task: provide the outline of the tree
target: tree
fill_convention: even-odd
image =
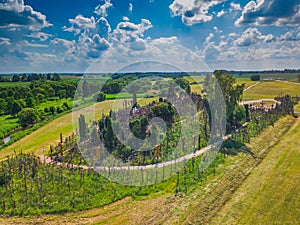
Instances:
[[[181,88],[185,90],[187,94],[190,94],[191,92],[190,84],[189,83],[186,79],[180,78],[176,79],[175,81]]]
[[[22,83],[23,82],[26,82],[27,80],[27,75],[25,74],[23,74],[21,78]]]
[[[16,117],[17,113],[19,113],[23,108],[21,104],[17,101],[13,101],[13,102],[10,109],[10,114],[15,117]]]
[[[235,124],[234,111],[239,102],[242,100],[243,92],[245,84],[239,85],[236,84],[236,82],[235,78],[231,75],[227,73],[222,70],[217,70],[213,72],[218,82],[223,94],[226,106],[227,118],[227,131],[229,131],[233,126]]]
[[[31,108],[24,108],[18,113],[18,117],[21,125],[23,126],[21,127],[26,127],[30,125],[35,124],[40,119],[39,114],[40,113],[36,110]]]
[[[133,103],[132,103],[134,107],[136,105],[137,101],[137,97],[136,93],[133,93]]]
[[[111,80],[107,81],[104,85],[102,89],[104,93],[109,94],[114,94],[119,93],[122,89],[123,87],[121,83],[119,82],[121,81],[115,80]]]
[[[89,83],[86,81],[84,81],[82,85],[82,93],[84,98],[89,96],[91,94],[90,87]]]
[[[105,101],[106,97],[105,93],[103,92],[99,92],[97,96],[97,97],[96,101],[99,102]]]
[[[40,94],[37,94],[36,98],[38,102],[38,104],[44,101],[45,97],[45,95],[38,93]]]
[[[49,110],[52,114],[53,116],[55,114],[55,110],[56,111],[54,106],[50,106]]]
[[[35,100],[33,96],[34,95],[28,95],[26,99],[26,106],[30,108],[34,108],[36,104]]]
[[[6,110],[5,110],[7,106],[7,104],[5,100],[1,98],[0,99],[0,114],[5,113]]]
[[[55,81],[60,81],[61,80],[60,76],[56,73],[54,73],[52,77],[52,80]]]
[[[111,152],[113,150],[114,144],[114,134],[112,126],[111,118],[107,116],[105,120],[106,126],[107,128],[105,129],[104,136],[104,143],[107,149]]]
[[[242,106],[236,105],[233,113],[234,118],[235,122],[235,125],[239,126],[241,125],[240,122],[245,119],[246,115],[245,108]]]
[[[69,103],[65,102],[63,104],[63,108],[65,108],[65,110],[68,110],[72,108],[67,104]]]
[[[151,107],[150,112],[150,117],[159,117],[166,121],[170,123],[174,121],[175,113],[176,113],[174,108],[171,103],[166,103],[162,102],[162,103],[157,104]]]
[[[81,114],[78,120],[79,120],[79,130],[80,140],[82,141],[86,139],[87,138],[88,130],[85,120],[85,116]]]
[[[260,75],[251,75],[250,79],[253,81],[259,81],[260,79]]]
[[[59,90],[58,93],[59,98],[61,99],[66,98],[66,90]]]
[[[92,146],[98,146],[99,144],[99,139],[100,141],[98,134],[96,127],[97,126],[93,126],[90,136]]]
[[[12,82],[19,82],[20,80],[20,76],[16,75],[13,75],[12,80]]]

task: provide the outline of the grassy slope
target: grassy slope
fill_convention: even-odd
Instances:
[[[298,95],[299,97],[300,93],[300,86],[298,85],[287,83],[273,81],[271,82],[263,82],[256,86],[248,90],[244,93],[244,97],[243,100],[252,100],[256,99],[273,98],[281,94]]]
[[[258,82],[256,81],[252,81],[248,78],[236,78],[236,80],[237,84],[242,85],[240,84],[245,84],[245,86],[246,88]],[[202,86],[204,86],[200,83],[201,84],[198,84],[194,85],[196,84],[191,85],[191,91],[196,93],[203,94],[201,93],[202,89]],[[204,80],[204,78],[202,77],[194,77],[190,78],[184,77],[191,82],[194,82],[193,78],[194,79],[199,82],[199,81],[203,82]]]
[[[64,137],[69,135],[73,132],[72,113],[68,113],[54,120],[16,142],[6,148],[0,150],[0,160],[4,158],[8,155],[13,153],[14,149],[17,153],[23,151],[24,153],[33,151],[37,154],[42,154],[42,149],[44,148],[48,151],[49,146],[56,144],[59,140],[59,136],[62,132]],[[99,120],[102,114],[102,111],[105,115],[111,110],[112,106],[115,101],[111,100],[102,102],[96,104],[96,107],[92,106],[79,110],[74,113],[76,115],[80,114],[84,112],[87,121],[94,119]],[[150,102],[154,100],[154,98],[149,98],[147,99],[143,99],[138,103],[143,104]],[[95,118],[92,117],[95,108]],[[117,101],[123,101],[122,99]]]
[[[69,213],[58,215],[29,216],[24,218],[16,217],[0,219],[0,224],[25,224],[32,223],[55,224],[152,224],[196,224],[207,223],[212,219],[240,186],[250,173],[268,152],[272,147],[276,146],[282,135],[297,121],[289,116],[282,119],[276,123],[274,129],[269,128],[258,137],[254,139],[248,147],[255,153],[255,157],[250,156],[249,154],[241,153],[237,156],[231,156],[226,158],[226,163],[219,166],[216,171],[216,175],[211,175],[201,184],[197,185],[183,197],[175,197],[175,195],[158,193],[135,200],[131,198],[127,198],[112,204],[102,207],[75,213]]]
[[[245,84],[245,86],[246,88],[258,82],[256,81],[252,81],[248,78],[236,78],[236,82],[238,85]]]
[[[262,160],[267,154],[277,143],[285,132],[297,121],[289,116],[282,119],[276,123],[274,128],[270,127],[258,137],[252,140],[250,144],[246,146],[251,150],[254,155],[247,154],[242,152],[235,156],[227,157],[225,164],[219,166],[217,169],[218,176],[210,178],[204,187],[200,186],[193,191],[190,195],[183,199],[182,203],[177,206],[173,214],[167,222],[167,224],[208,224],[217,214],[222,208],[225,203],[229,200],[234,192],[240,187],[251,172]]]
[[[300,224],[300,139],[300,118],[297,123],[282,137],[280,141],[272,150],[258,167],[251,174],[244,183],[233,196],[231,200],[222,208],[217,217],[213,220],[213,224]]]
[[[18,141],[0,151],[0,159],[4,158],[6,155],[11,154],[14,150],[17,152],[23,151],[24,152],[28,152],[33,151],[38,154],[41,154],[43,148],[48,149],[51,144],[53,145],[59,141],[59,135],[61,132],[65,136],[70,135],[73,131],[72,117],[72,113],[68,113],[49,123]],[[112,104],[112,101],[106,101],[101,103],[98,103],[96,109],[102,112],[107,113]],[[92,110],[93,107],[89,107],[84,109],[79,110],[78,112],[84,112],[82,111]]]

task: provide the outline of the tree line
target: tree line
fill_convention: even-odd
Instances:
[[[45,80],[60,81],[61,79],[60,75],[56,73],[50,74],[51,73],[45,74],[37,73],[33,73],[31,74],[13,75],[10,77],[0,76],[0,82],[30,82],[36,80]]]

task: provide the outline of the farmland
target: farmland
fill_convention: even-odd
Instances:
[[[286,92],[291,95],[298,95],[299,88],[295,84],[273,81],[265,81],[244,92],[244,100],[280,97],[282,104],[279,108],[270,110],[266,114],[256,108],[249,108],[250,122],[247,127],[240,127],[239,131],[232,135],[230,141],[224,146],[229,146],[230,152],[220,152],[209,168],[205,171],[199,171],[201,156],[187,162],[186,167],[165,181],[154,185],[140,188],[123,185],[110,182],[98,174],[89,171],[84,172],[80,169],[70,170],[54,166],[40,164],[32,159],[30,155],[20,156],[19,153],[33,153],[37,156],[42,155],[44,148],[47,153],[50,145],[58,144],[60,132],[65,137],[70,135],[76,129],[82,130],[80,123],[72,124],[72,116],[85,114],[85,122],[96,121],[99,125],[100,133],[108,132],[109,120],[114,116],[110,111],[113,104],[119,103],[124,104],[124,99],[130,99],[134,96],[127,91],[120,94],[107,94],[105,101],[87,105],[71,113],[66,113],[47,123],[18,141],[0,151],[0,159],[6,164],[6,156],[10,155],[10,162],[4,167],[8,177],[14,177],[9,186],[4,179],[5,188],[2,192],[3,200],[2,213],[16,215],[31,215],[26,218],[0,218],[1,223],[27,223],[28,220],[38,222],[52,221],[53,224],[62,222],[62,217],[68,217],[64,223],[77,223],[88,224],[92,223],[103,224],[140,224],[150,220],[153,224],[166,223],[188,223],[199,224],[222,220],[226,222],[233,220],[221,216],[229,214],[226,210],[236,210],[232,195],[238,193],[249,180],[254,179],[253,184],[248,187],[256,190],[256,186],[252,187],[256,182],[255,174],[270,173],[270,179],[276,175],[268,169],[261,172],[256,172],[265,161],[272,160],[272,152],[279,152],[275,149],[282,149],[284,145],[280,141],[281,137],[288,141],[297,138],[299,125],[299,121],[290,116],[291,108],[299,100],[284,95]],[[153,107],[163,107],[163,99],[150,98],[137,94],[139,109],[143,111],[143,106],[151,103]],[[231,87],[234,92],[243,82],[247,88],[256,83],[244,78],[239,80]],[[288,160],[294,165],[299,163],[289,158],[297,152],[292,152],[273,159],[274,162]],[[205,111],[201,102],[202,98],[197,95],[192,95],[201,110]],[[171,134],[163,145],[168,151],[168,144],[174,143],[174,138]],[[298,212],[296,211],[285,217],[286,221],[296,222],[294,215]],[[36,214],[63,213],[72,211],[64,215],[44,215],[39,218],[32,216]],[[19,172],[28,165],[34,168],[29,174]],[[201,88],[191,84],[191,92],[201,93]],[[296,183],[290,186],[289,197],[293,199],[298,197],[292,194]],[[265,189],[271,188],[279,182],[271,180]],[[239,120],[235,120],[227,122],[227,129],[233,129],[231,125]],[[206,145],[205,141],[198,142],[197,150]],[[253,207],[265,207],[260,199]],[[144,165],[146,155],[143,160],[138,156],[138,165]],[[26,163],[18,170],[10,170],[21,163]],[[220,85],[224,84],[225,79],[232,79],[228,77],[224,78],[220,77]],[[48,102],[43,102],[38,107],[48,107]],[[24,194],[31,202],[21,200]],[[239,215],[247,221],[246,212]],[[267,221],[269,217],[261,217],[261,221]],[[245,122],[245,113],[239,122]],[[280,182],[287,183],[292,181],[282,179]],[[97,189],[106,190],[98,195]],[[206,138],[203,132],[199,140]],[[139,214],[131,213],[138,208]],[[255,194],[249,198],[259,199]],[[204,132],[207,125],[201,124]],[[218,214],[218,210],[224,210],[223,214]],[[290,207],[295,206],[298,202],[292,203]],[[285,166],[278,169],[285,171]],[[153,100],[160,101],[154,105]],[[269,216],[279,212],[273,211]],[[101,117],[103,112],[107,118]],[[31,188],[27,189],[27,181]],[[74,215],[73,211],[81,211]],[[121,147],[115,144],[113,148]],[[153,87],[158,83],[152,82]],[[25,180],[26,190],[23,189]],[[140,213],[145,217],[139,218]],[[288,134],[291,139],[285,138]],[[47,200],[48,195],[53,197]],[[73,197],[76,192],[78,197]],[[59,107],[59,103],[53,107]],[[292,171],[298,171],[295,167]],[[152,155],[147,156],[150,160]],[[298,104],[296,110],[300,109]],[[118,152],[124,150],[120,148]],[[49,183],[45,183],[47,178]],[[84,184],[84,189],[80,188]]]
[[[276,96],[287,94],[290,95],[296,95],[300,96],[300,86],[298,85],[284,82],[274,81],[270,81],[266,82],[262,82],[244,93],[243,100],[249,100],[260,99],[273,98]]]
[[[132,198],[128,197],[107,206],[74,213],[68,213],[60,215],[44,215],[36,217],[35,216],[4,218],[0,218],[1,224],[26,224],[30,222],[53,224],[61,223],[68,224],[121,224],[140,224],[152,221],[151,224],[159,224],[164,223],[168,224],[179,223],[190,223],[200,218],[194,215],[204,207],[210,206],[212,208],[226,210],[232,210],[227,205],[233,206],[231,199],[222,209],[224,201],[230,198],[232,188],[238,189],[237,193],[245,191],[251,195],[257,191],[255,188],[252,192],[248,192],[244,185],[239,188],[240,184],[246,179],[245,185],[255,176],[257,180],[261,175],[266,176],[266,174],[261,174],[260,167],[265,167],[264,172],[270,171],[272,167],[267,166],[269,161],[272,160],[272,165],[280,162],[281,165],[287,165],[282,161],[278,160],[278,156],[283,153],[275,150],[282,147],[281,144],[285,141],[278,141],[292,134],[299,135],[299,118],[297,121],[288,116],[278,121],[273,129],[270,128],[257,137],[253,143],[248,146],[253,152],[259,156],[267,155],[260,165],[255,169],[257,163],[249,154],[240,152],[237,156],[228,156],[225,163],[218,166],[215,174],[209,176],[200,183],[196,184],[187,194],[181,197],[177,197],[170,193],[166,192],[155,193],[145,197]],[[205,220],[214,217],[216,218],[211,221],[218,223],[219,216],[215,217],[215,212],[208,210],[205,214],[201,213],[201,220]],[[295,202],[290,202],[290,207],[297,209]],[[294,167],[294,172],[298,165],[295,163],[287,164]],[[244,216],[253,218],[252,214],[248,214],[246,210]],[[247,207],[252,205],[251,199],[249,199]],[[237,177],[229,182],[228,177]],[[298,187],[289,182],[292,180],[287,180],[292,187]],[[253,188],[258,187],[255,180]],[[254,168],[253,175],[248,176]],[[224,190],[227,195],[221,195]],[[210,202],[214,199],[218,199],[218,201]],[[221,197],[215,198],[220,193]],[[229,211],[228,216],[233,214]],[[294,179],[294,183],[299,180]],[[229,188],[229,193],[225,191]],[[299,193],[295,190],[294,194]],[[276,177],[272,183],[276,181]],[[143,213],[143,217],[139,216]],[[240,208],[235,209],[240,211]],[[197,224],[201,223],[198,220]],[[239,198],[233,202],[241,199]],[[219,213],[218,215],[225,215]],[[286,154],[290,155],[291,152]],[[276,157],[273,157],[274,153]]]

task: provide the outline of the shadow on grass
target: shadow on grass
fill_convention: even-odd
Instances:
[[[230,138],[229,139],[225,141],[222,145],[220,152],[227,155],[235,156],[239,154],[240,153],[250,154],[253,157],[255,157],[255,155],[251,150],[251,149],[247,147],[244,143],[238,142]]]

